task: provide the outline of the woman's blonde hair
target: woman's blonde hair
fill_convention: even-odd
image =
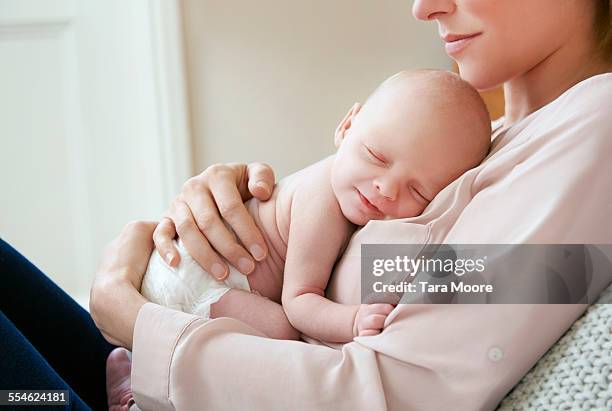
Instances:
[[[595,25],[597,40],[598,50],[602,57],[607,60],[612,60],[612,0],[596,0],[595,21]]]

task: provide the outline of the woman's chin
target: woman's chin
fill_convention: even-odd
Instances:
[[[500,73],[500,70],[494,67],[488,66],[481,64],[472,64],[468,61],[464,60],[465,61],[457,61],[461,78],[469,83],[479,91],[487,91],[498,87],[508,79],[503,76],[497,75],[494,76],[489,73]]]

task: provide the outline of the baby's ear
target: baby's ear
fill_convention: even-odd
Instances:
[[[355,103],[340,123],[337,128],[335,132],[334,139],[334,143],[337,149],[341,145],[346,133],[351,127],[354,116],[360,111],[361,107],[361,103]]]

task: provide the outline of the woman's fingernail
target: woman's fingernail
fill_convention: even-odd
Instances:
[[[256,186],[266,191],[267,195],[268,194],[272,191],[271,190],[268,184],[262,181],[260,181],[256,183]]]
[[[262,247],[256,244],[250,247],[249,250],[251,254],[257,261],[261,261],[265,257],[265,253]]]
[[[214,263],[211,268],[212,273],[214,277],[221,281],[225,279],[226,275],[226,273],[225,269],[222,265],[218,263]]]
[[[255,266],[253,262],[249,259],[245,258],[241,258],[238,262],[238,267],[242,273],[247,274],[251,273],[254,270]]]
[[[170,252],[168,252],[165,257],[166,257],[166,261],[169,266],[172,266],[172,262],[174,261],[174,255]]]

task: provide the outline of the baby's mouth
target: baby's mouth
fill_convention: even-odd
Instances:
[[[368,209],[377,214],[381,215],[385,214],[372,203],[363,195],[359,189],[356,189],[362,204]]]

